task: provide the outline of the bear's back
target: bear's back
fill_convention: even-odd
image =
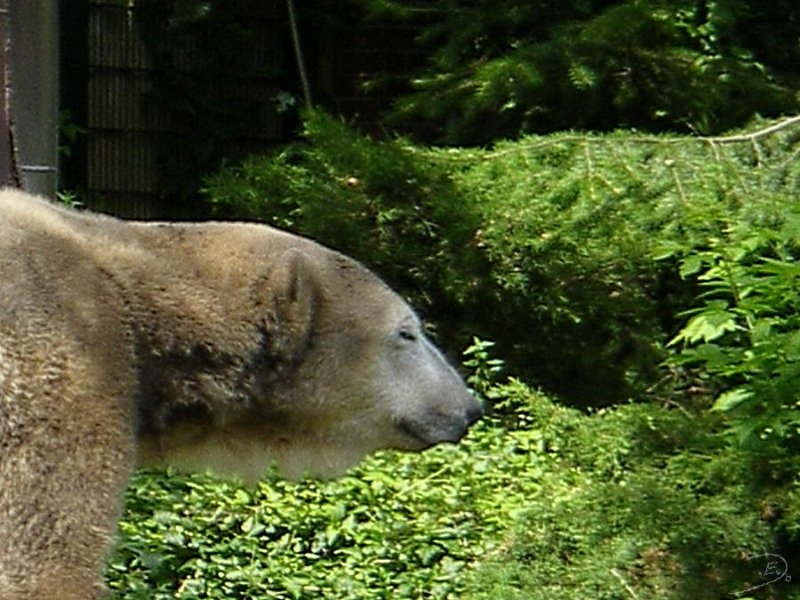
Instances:
[[[81,214],[15,190],[1,190],[0,195],[0,342],[7,346],[20,343],[34,335],[47,338],[49,344],[56,344],[64,336],[76,340],[88,339],[101,326],[109,326],[112,311],[119,307],[117,286],[99,266],[97,244],[87,243],[93,237],[92,230],[112,228],[107,234],[113,238],[116,220]]]

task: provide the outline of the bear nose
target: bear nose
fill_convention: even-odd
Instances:
[[[472,425],[479,420],[485,415],[485,411],[483,405],[473,400],[471,404],[468,408],[466,413],[466,417],[467,427]]]
[[[465,436],[469,428],[484,415],[484,410],[481,404],[470,397],[470,402],[468,406],[460,419],[457,418],[452,422],[451,429],[450,441],[456,442]]]
[[[441,436],[441,441],[457,442],[466,435],[469,428],[484,415],[484,409],[478,402],[470,397],[470,403],[464,412],[459,416],[454,415],[448,418],[448,427],[442,427]]]
[[[466,406],[463,410],[450,414],[450,416],[443,415],[443,420],[449,426],[441,428],[448,433],[443,433],[442,437],[442,441],[446,441],[457,442],[466,435],[468,429],[484,415],[484,409],[481,403],[476,400],[471,394],[467,394],[465,399],[466,401]]]
[[[455,443],[462,439],[471,425],[483,416],[484,412],[480,404],[471,399],[470,404],[463,412],[446,412],[434,411],[426,412],[399,419],[395,423],[399,430],[405,434],[409,439],[413,439],[420,444],[420,448],[426,448],[444,442]]]

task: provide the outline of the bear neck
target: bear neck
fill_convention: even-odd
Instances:
[[[223,305],[225,297],[237,297],[236,293],[230,294],[198,287],[187,293],[185,279],[173,293],[170,287],[140,291],[131,329],[135,341],[139,386],[139,430],[143,433],[162,432],[186,423],[199,424],[210,429],[233,419],[246,419],[255,412],[262,413],[278,409],[280,393],[279,387],[284,387],[293,365],[276,350],[275,335],[266,329],[258,315],[242,315],[243,306]]]

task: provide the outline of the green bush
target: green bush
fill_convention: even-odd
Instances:
[[[192,571],[194,578],[215,589],[224,574],[245,564],[268,576],[226,593],[241,594],[274,589],[275,597],[338,597],[567,598],[722,598],[744,591],[746,597],[789,598],[794,590],[786,574],[770,580],[755,555],[776,554],[792,560],[800,546],[798,335],[800,216],[794,204],[800,182],[798,118],[724,138],[559,135],[503,144],[492,150],[425,150],[399,140],[376,142],[359,136],[319,113],[308,118],[307,140],[276,157],[257,158],[209,179],[208,192],[222,213],[266,218],[346,250],[382,272],[435,319],[445,342],[465,344],[473,333],[496,340],[495,346],[474,339],[467,358],[471,386],[490,401],[496,415],[473,431],[465,444],[416,456],[380,455],[334,484],[265,484],[250,496],[244,514],[273,510],[305,558],[276,551],[268,534],[253,542],[223,537],[212,554],[226,556],[225,569]],[[169,536],[158,524],[136,554],[112,563],[112,569],[174,593],[184,584],[179,575],[187,557],[157,549],[171,568],[147,570],[140,559]],[[648,404],[626,404],[584,413],[557,405],[516,378],[498,384],[499,363],[491,351],[508,359],[508,370],[587,405],[647,389]],[[319,517],[342,503],[359,518],[336,538],[346,544],[321,558],[313,545],[321,526],[336,528],[348,518]],[[196,504],[215,506],[215,485],[194,483],[206,493]],[[333,583],[341,576],[362,587],[344,590]],[[184,503],[176,514],[192,514]]]
[[[204,190],[220,216],[259,219],[276,226],[301,232],[366,262],[425,308],[438,308],[451,307],[481,283],[473,279],[486,268],[479,254],[469,252],[473,234],[479,225],[479,214],[474,208],[458,200],[449,172],[443,164],[420,157],[416,149],[401,143],[375,142],[322,113],[308,113],[303,134],[314,145],[296,144],[273,156],[255,156],[208,179]]]
[[[800,359],[800,269],[796,260],[800,247],[800,213],[795,206],[788,206],[778,221],[747,227],[734,222],[704,250],[693,250],[682,259],[684,277],[697,280],[702,292],[698,298],[698,306],[686,312],[687,322],[671,343],[676,352],[670,357],[670,365],[697,372],[695,377],[714,400],[713,410],[725,414],[731,446],[740,454],[739,461],[749,467],[751,483],[782,508],[778,516],[789,536],[797,539],[799,533],[800,501],[796,491],[800,488]]]
[[[460,446],[438,448],[421,456],[383,453],[374,457],[342,479],[325,483],[310,480],[294,483],[269,478],[252,490],[208,478],[144,473],[138,474],[129,490],[120,546],[107,569],[110,583],[119,598],[438,598],[453,597],[463,586],[464,571],[482,555],[494,548],[512,513],[522,507],[538,483],[536,473],[522,450],[528,443],[524,434],[504,436],[502,430],[487,423],[478,427],[470,439]]]
[[[402,598],[566,598],[718,598],[760,583],[760,571],[745,559],[753,553],[783,551],[758,492],[748,487],[748,471],[724,445],[718,416],[648,405],[626,405],[588,415],[559,405],[515,379],[483,388],[513,419],[486,419],[458,446],[439,447],[421,455],[385,453],[374,456],[340,480],[288,482],[270,476],[253,489],[205,477],[139,473],[129,488],[120,544],[107,569],[116,598]],[[775,594],[788,586],[775,583]]]
[[[775,116],[797,110],[797,46],[780,41],[799,37],[797,3],[781,0],[767,4],[745,0],[621,0],[605,2],[535,0],[523,3],[512,0],[443,0],[421,11],[416,0],[359,0],[374,13],[406,16],[420,28],[419,46],[429,59],[404,79],[411,91],[397,99],[389,116],[393,124],[425,140],[451,144],[486,144],[498,139],[513,139],[527,133],[544,133],[572,128],[607,131],[622,127],[656,131],[696,131],[709,135],[743,125],[756,114]]]
[[[465,597],[479,599],[543,599],[679,598],[716,599],[761,584],[760,571],[746,559],[766,547],[778,552],[780,547],[767,520],[762,518],[760,498],[750,488],[747,470],[718,434],[717,418],[639,404],[603,410],[590,417],[575,415],[551,423],[545,439],[555,441],[550,464],[524,510],[513,523],[513,531],[504,550],[469,574]]]
[[[743,229],[760,224],[779,225],[798,185],[796,119],[762,132],[722,138],[650,137],[629,133],[532,137],[486,150],[446,150],[415,147],[402,140],[376,141],[360,136],[342,123],[319,112],[306,117],[305,141],[272,156],[253,157],[206,180],[206,194],[221,216],[256,218],[305,234],[363,260],[405,294],[438,329],[439,340],[456,353],[475,335],[494,340],[512,372],[580,405],[600,405],[634,396],[653,386],[662,377],[657,365],[666,355],[662,345],[681,327],[676,313],[690,306],[696,286],[677,277],[678,263],[692,248],[703,249],[733,222]]]

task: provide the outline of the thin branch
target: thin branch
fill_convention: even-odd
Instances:
[[[594,172],[592,159],[591,155],[590,146],[588,143],[584,143],[584,148],[587,170],[587,179],[589,187],[590,196],[593,201],[596,197],[594,182]]]
[[[625,589],[631,596],[635,600],[639,600],[638,596],[635,592],[627,583],[623,577],[616,569],[613,568],[609,570],[613,575],[619,579]]]
[[[723,137],[699,138],[700,139],[715,141],[717,143],[725,144],[726,143],[738,143],[752,141],[767,136],[794,125],[800,122],[800,115],[792,117],[761,130],[748,134]]]
[[[300,40],[294,4],[293,0],[287,0],[287,5],[293,44],[304,97],[305,105],[307,109],[312,107],[312,101],[311,90],[306,68]]]
[[[760,130],[751,133],[717,137],[711,136],[691,136],[667,138],[658,136],[646,137],[630,137],[623,139],[627,143],[654,144],[681,144],[692,141],[696,141],[708,144],[713,147],[717,145],[743,143],[753,143],[762,138],[791,127],[800,123],[800,115],[787,119]],[[488,160],[524,150],[528,151],[563,143],[590,142],[604,143],[613,142],[613,138],[608,136],[596,137],[589,135],[566,135],[564,136],[555,136],[527,145],[516,145],[508,150],[504,150],[488,152],[483,158]]]
[[[671,173],[675,184],[678,191],[680,200],[684,207],[689,205],[688,198],[686,194],[681,180],[676,170],[675,161],[670,159],[671,160],[665,161],[667,166]]]

